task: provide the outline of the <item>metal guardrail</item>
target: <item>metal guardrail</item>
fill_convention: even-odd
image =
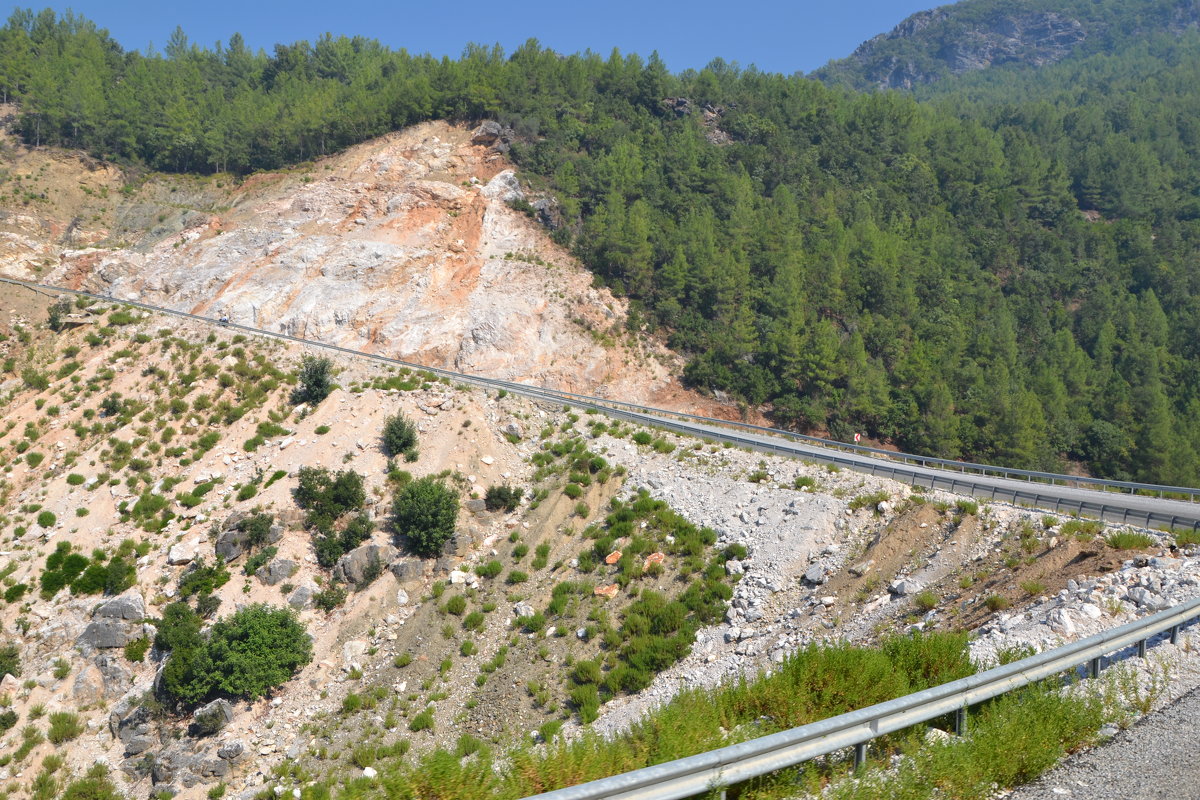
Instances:
[[[1200,598],[1082,640],[946,684],[804,726],[665,763],[537,795],[538,800],[681,800],[730,786],[854,746],[856,763],[862,764],[866,746],[871,740],[954,712],[961,733],[965,731],[967,708],[1046,678],[1086,666],[1091,676],[1098,677],[1104,656],[1137,644],[1137,654],[1144,657],[1147,640],[1165,631],[1176,644],[1180,628],[1200,615]]]
[[[312,340],[135,301],[120,299],[88,292],[0,277],[1,282],[50,293],[66,294],[135,307],[148,311],[214,324],[258,336],[265,336],[396,366],[402,366],[471,385],[504,390],[535,399],[571,405],[692,436],[698,435],[758,450],[808,459],[920,485],[988,499],[1029,505],[1061,512],[1093,516],[1103,520],[1152,527],[1156,526],[1200,528],[1200,510],[1194,516],[1132,509],[1118,504],[1066,499],[1032,490],[1033,479],[1059,484],[1084,484],[1142,492],[1186,495],[1193,501],[1200,497],[1200,489],[1097,479],[953,461],[871,448],[743,423],[683,413],[443,369]],[[969,480],[967,470],[1000,477],[1021,477],[1032,484],[1029,492]],[[964,477],[921,473],[905,466],[911,462],[942,472],[956,471]],[[771,437],[771,442],[751,439],[723,430],[729,428]],[[901,465],[883,464],[868,458],[900,459]],[[839,455],[839,451],[859,455],[859,459]]]

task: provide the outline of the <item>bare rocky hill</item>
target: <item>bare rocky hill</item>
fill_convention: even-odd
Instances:
[[[338,155],[279,174],[256,174],[245,179],[138,176],[69,152],[26,148],[10,137],[1,142],[7,192],[0,195],[0,273],[132,299],[422,363],[572,390],[728,414],[678,385],[678,359],[652,339],[627,331],[625,303],[590,285],[590,274],[548,238],[546,229],[527,215],[526,190],[504,155],[503,131],[494,125],[472,130],[429,122],[350,149]]]

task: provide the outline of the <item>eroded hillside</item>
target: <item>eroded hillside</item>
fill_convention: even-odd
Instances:
[[[136,180],[110,166],[68,152],[25,148],[12,139],[5,139],[6,179],[0,269],[4,274],[146,302],[421,363],[566,389],[691,408],[706,407],[703,400],[682,390],[673,376],[678,360],[651,339],[627,332],[625,304],[591,285],[591,277],[524,212],[525,191],[503,153],[502,131],[486,127],[473,131],[443,123],[427,123],[351,148],[344,153],[279,174],[258,174],[238,183],[229,178],[148,177]]]

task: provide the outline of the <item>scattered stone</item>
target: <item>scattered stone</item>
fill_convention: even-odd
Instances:
[[[873,567],[874,561],[872,560],[867,560],[855,564],[849,567],[848,570],[850,574],[856,577],[861,577],[867,573]]]
[[[620,560],[622,556],[622,552],[620,550],[616,550],[607,555],[604,562],[608,565],[614,565]]]
[[[804,574],[803,579],[810,584],[815,585],[820,585],[826,582],[826,575],[824,567],[819,564],[813,564]]]
[[[195,559],[197,555],[199,542],[192,540],[185,540],[174,545],[169,549],[167,560],[168,564],[175,566],[189,563]]]
[[[921,591],[924,587],[920,582],[910,578],[904,578],[893,581],[889,586],[889,592],[895,595],[903,597],[912,595]]]
[[[614,583],[608,585],[596,587],[593,592],[594,596],[602,597],[607,599],[611,599],[617,596],[620,591],[619,585]]]

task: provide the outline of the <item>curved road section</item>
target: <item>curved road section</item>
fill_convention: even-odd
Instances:
[[[221,325],[250,334],[285,339],[315,348],[426,371],[460,382],[509,391],[535,399],[597,410],[611,416],[680,433],[832,465],[906,482],[912,485],[940,489],[975,497],[1147,527],[1199,529],[1200,521],[1200,488],[1170,487],[1101,480],[975,464],[967,464],[840,443],[656,409],[430,367],[234,323],[220,323],[214,319],[134,301],[0,277],[1,282],[50,293],[90,297],[101,301],[121,303],[159,313]],[[1163,498],[1164,493],[1187,497],[1192,501]],[[1096,489],[1083,488],[1082,483],[1101,487]]]

